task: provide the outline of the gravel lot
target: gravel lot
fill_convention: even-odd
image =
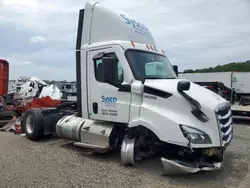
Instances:
[[[0,188],[9,187],[13,188],[32,187],[101,187],[148,187],[152,188],[161,187],[186,188],[186,187],[199,188],[214,187],[218,188],[231,187],[235,187],[248,188],[250,183],[250,175],[249,171],[250,157],[250,125],[244,125],[242,122],[234,125],[234,138],[232,144],[227,150],[225,162],[223,167],[220,171],[214,172],[208,172],[182,176],[174,177],[167,177],[161,175],[162,166],[159,160],[145,161],[141,162],[137,168],[129,167],[124,167],[120,165],[120,158],[119,154],[110,154],[89,156],[83,153],[83,149],[74,147],[70,142],[59,139],[52,139],[44,141],[34,142],[30,141],[24,137],[10,133],[0,132]]]

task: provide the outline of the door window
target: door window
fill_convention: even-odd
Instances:
[[[110,70],[110,74],[114,74],[112,76],[112,78],[114,78],[113,82],[116,83],[122,83],[124,80],[124,73],[121,64],[118,59],[116,55],[117,54],[111,53],[110,54],[106,54],[106,56],[115,58],[117,61],[117,63],[113,66],[115,66],[114,69]],[[95,77],[98,82],[102,82],[105,83],[104,78],[104,72],[103,68],[102,59],[99,59],[94,61]],[[114,70],[116,71],[113,71]]]

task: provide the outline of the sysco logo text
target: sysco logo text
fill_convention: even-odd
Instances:
[[[102,102],[105,103],[116,103],[117,102],[117,98],[115,97],[105,97],[103,94],[102,98]]]
[[[147,31],[148,31],[147,27],[144,25],[140,23],[135,21],[135,20],[127,18],[126,16],[121,14],[121,16],[125,21],[126,24],[132,24],[134,28],[138,28],[139,27]]]
[[[131,24],[137,33],[151,37],[152,37],[151,33],[150,32],[146,26],[134,20],[129,18],[122,14],[120,16],[123,18],[126,24]]]

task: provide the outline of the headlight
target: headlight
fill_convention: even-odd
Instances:
[[[209,136],[204,132],[195,128],[188,126],[184,125],[180,125],[180,127],[185,138],[189,140],[191,143],[198,144],[211,144],[212,142]]]

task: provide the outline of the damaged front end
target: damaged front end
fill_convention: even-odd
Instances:
[[[163,165],[164,169],[163,175],[173,175],[191,173],[196,173],[200,171],[211,171],[220,169],[223,163],[224,155],[225,150],[231,142],[233,138],[232,115],[231,109],[229,103],[222,103],[215,108],[215,115],[217,122],[219,131],[219,135],[221,144],[221,147],[199,148],[192,148],[192,144],[208,144],[212,143],[208,135],[200,130],[195,129],[191,127],[180,125],[183,134],[189,141],[188,147],[182,147],[178,149],[178,154],[174,156],[175,157],[166,155],[161,157],[161,161]]]
[[[191,150],[186,148],[183,148],[179,150],[178,156],[172,157],[161,157],[161,161],[163,165],[164,170],[163,173],[165,175],[177,175],[191,173],[196,173],[200,171],[211,171],[220,169],[222,165],[222,163],[224,156],[224,148],[213,148],[195,149]]]
[[[182,162],[184,161],[171,160],[163,158],[161,158],[162,163],[164,168],[164,170],[163,174],[166,175],[178,175],[183,174],[196,173],[200,171],[212,171],[218,169],[220,169],[222,163],[214,163],[213,166],[199,166],[191,165],[188,163]]]

